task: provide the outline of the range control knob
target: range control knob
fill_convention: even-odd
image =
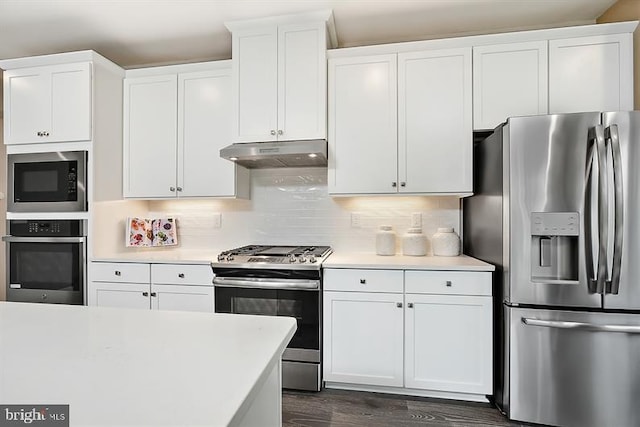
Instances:
[[[226,256],[224,253],[222,253],[218,255],[217,260],[220,262],[225,260]]]
[[[301,263],[305,263],[307,260],[307,258],[303,256],[300,256],[299,258],[299,262]]]
[[[227,255],[226,258],[227,261],[233,261],[235,259],[233,255],[231,254],[229,255]]]
[[[288,257],[289,262],[292,263],[296,262],[296,258],[295,254],[289,254]]]
[[[308,257],[308,261],[311,263],[315,263],[317,261],[315,256],[313,255],[309,255]]]

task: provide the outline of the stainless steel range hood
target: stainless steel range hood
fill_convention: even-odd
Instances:
[[[301,140],[299,141],[267,142],[253,143],[238,143],[230,145],[220,150],[220,156],[247,168],[253,169],[264,168],[301,167],[322,167],[327,166],[327,144],[326,140]]]

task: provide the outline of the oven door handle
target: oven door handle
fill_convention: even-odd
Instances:
[[[319,290],[320,286],[320,280],[292,279],[283,279],[254,278],[246,279],[223,277],[216,277],[212,280],[214,285],[230,287],[252,288],[267,289]]]
[[[86,237],[26,237],[6,236],[2,236],[2,241],[8,242],[29,243],[83,243],[86,241]]]

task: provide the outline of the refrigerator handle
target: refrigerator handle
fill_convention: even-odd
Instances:
[[[603,125],[597,125],[595,130],[596,140],[596,153],[598,165],[598,200],[597,204],[598,214],[598,235],[599,245],[595,288],[597,293],[604,294],[608,270],[607,263],[608,225],[608,195],[606,165],[606,149]]]
[[[586,275],[586,280],[588,288],[588,292],[592,294],[596,293],[596,284],[594,272],[593,251],[592,216],[592,202],[591,198],[592,192],[592,184],[593,180],[592,176],[595,151],[595,143],[589,145],[586,164],[584,195],[584,244]],[[590,134],[589,143],[592,139]]]
[[[570,329],[591,331],[598,332],[615,332],[635,334],[640,334],[640,325],[612,325],[602,324],[604,325],[570,321],[563,321],[543,320],[532,318],[528,318],[522,317],[521,320],[526,325],[544,327],[563,329]]]
[[[611,142],[613,171],[614,195],[614,232],[613,261],[611,281],[607,283],[607,292],[614,294],[618,294],[620,279],[623,238],[623,232],[624,212],[622,168],[622,163],[618,127],[617,125],[613,124],[606,129],[605,136]]]

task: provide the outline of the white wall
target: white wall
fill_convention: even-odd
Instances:
[[[0,159],[2,159],[0,163],[0,190],[4,195],[0,201],[0,214],[1,218],[0,223],[0,235],[6,235],[6,194],[7,190],[6,179],[7,174],[6,169],[7,165],[6,154],[6,149],[3,140],[3,118],[0,114]],[[0,244],[0,301],[4,301],[6,298],[6,257],[5,244]]]
[[[422,212],[423,232],[429,237],[435,233],[437,227],[453,227],[460,234],[460,200],[452,197],[365,197],[331,198],[327,192],[327,170],[323,168],[289,169],[253,170],[251,178],[251,200],[222,200],[214,199],[192,200],[150,201],[148,205],[150,216],[174,215],[178,217],[179,247],[144,249],[149,253],[191,251],[215,254],[220,251],[248,244],[294,244],[329,245],[339,251],[375,252],[375,233],[379,225],[392,224],[400,237],[410,225],[411,213]],[[104,217],[110,218],[112,228],[117,220],[117,232],[98,238],[104,241],[104,248],[121,248],[120,253],[140,252],[140,249],[124,248],[124,219],[134,213],[111,206]],[[358,212],[361,216],[361,228],[351,228],[351,212]],[[221,228],[213,227],[216,213],[222,214]],[[94,255],[109,256],[101,250]],[[114,237],[120,239],[112,243],[107,240]],[[113,216],[116,210],[120,216]]]

